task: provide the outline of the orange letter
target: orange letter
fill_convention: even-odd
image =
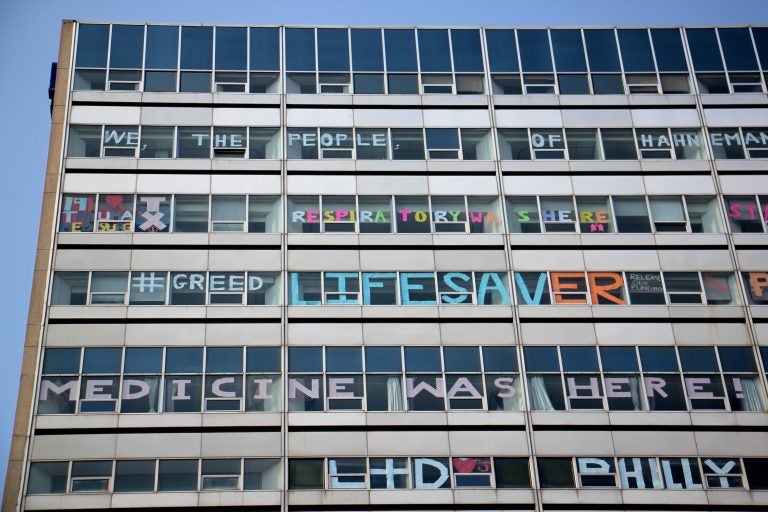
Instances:
[[[620,273],[606,272],[589,272],[588,277],[592,304],[599,304],[599,296],[615,304],[622,305],[627,305],[625,300],[608,292],[619,289],[624,286],[623,278]],[[612,280],[607,284],[599,285],[597,281],[604,278]]]
[[[749,272],[749,280],[752,294],[754,298],[758,299],[763,297],[765,288],[768,284],[768,273]]]
[[[554,293],[555,303],[560,304],[587,304],[586,295],[585,293],[583,298],[564,298],[560,292],[564,291],[579,291],[579,282],[561,282],[560,278],[568,279],[573,278],[583,280],[584,278],[584,274],[579,272],[552,272],[551,277],[552,285]]]

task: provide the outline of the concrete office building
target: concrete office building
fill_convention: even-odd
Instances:
[[[263,511],[464,510],[752,511],[768,509],[768,424],[765,365],[768,360],[768,175],[768,28],[386,28],[140,25],[66,21],[62,27],[40,235],[16,420],[3,510],[202,508]]]

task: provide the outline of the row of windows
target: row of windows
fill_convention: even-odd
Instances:
[[[761,70],[768,70],[768,27],[684,29],[684,38],[678,28],[628,29],[466,29],[284,28],[282,42],[286,93],[427,94],[523,94],[581,94],[690,93],[689,73],[693,68],[700,93],[763,92]],[[277,27],[236,27],[80,24],[76,52],[74,90],[280,93],[281,33]],[[684,39],[691,55],[691,67],[685,54]],[[486,86],[486,68],[489,73],[490,88]]]
[[[188,491],[253,491],[282,489],[280,459],[255,458],[223,459],[145,459],[31,462],[26,494],[125,493]],[[535,481],[531,471],[531,460],[526,457],[364,457],[288,458],[288,488],[292,490],[331,489],[453,489],[467,488],[530,489]],[[593,488],[652,489],[768,489],[768,460],[760,458],[716,457],[535,457],[539,489]]]
[[[287,347],[287,373],[282,378],[280,347],[125,347],[46,348],[38,400],[37,414],[214,412],[219,411],[273,412],[282,410],[284,380],[288,411],[444,411],[448,410],[521,411],[536,411],[593,410],[628,411],[765,411],[765,397],[752,347],[736,346],[636,346],[523,346],[524,373],[519,365],[515,346],[438,346],[330,347]],[[768,362],[768,347],[761,347],[763,360]]]
[[[184,126],[70,125],[67,149],[67,157],[199,158],[279,159],[282,153],[279,128]],[[288,159],[435,160],[493,160],[495,155],[492,129],[477,128],[301,128],[287,127],[284,153]],[[706,158],[705,141],[700,128],[499,128],[498,134],[500,160],[606,160],[671,159],[686,160]],[[768,128],[709,128],[708,142],[715,159],[768,158]]]
[[[288,272],[287,305],[511,305],[514,292],[517,305],[692,305],[737,305],[742,303],[733,272],[655,271],[555,272],[512,272],[515,287],[511,288],[507,272],[454,271],[450,272],[375,272],[334,271],[330,272]],[[71,305],[281,305],[281,272],[153,271],[59,271],[54,273],[50,301],[52,306]],[[768,272],[741,272],[748,305],[768,305]]]
[[[220,232],[280,233],[280,196],[145,194],[100,193],[96,194],[64,194],[60,203],[59,232],[135,232],[139,233]],[[287,196],[287,233],[505,233],[497,196],[326,196]],[[723,231],[719,203],[714,196],[510,196],[506,197],[507,233],[573,232],[592,233],[636,233],[669,232],[718,233]],[[732,232],[764,232],[768,209],[768,198],[761,196],[725,196],[725,203]]]

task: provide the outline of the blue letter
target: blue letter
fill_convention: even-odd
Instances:
[[[322,301],[305,301],[300,298],[299,283],[299,272],[292,272],[290,275],[290,285],[291,291],[289,304],[294,305],[320,305]]]
[[[359,276],[356,272],[325,272],[325,278],[337,279],[338,285],[338,294],[334,295],[338,298],[327,298],[329,293],[327,289],[325,290],[326,300],[326,304],[359,304],[359,298],[349,298],[346,294],[347,290],[346,285],[346,281],[348,278],[355,279]],[[357,291],[351,293],[357,294]]]
[[[520,273],[515,272],[514,276],[517,285],[520,298],[524,301],[526,305],[537,305],[541,304],[541,300],[547,283],[547,272],[540,272],[537,282],[533,298],[530,293]]]
[[[501,304],[510,304],[510,297],[508,291],[505,286],[502,278],[495,272],[485,272],[482,275],[478,289],[478,304],[494,304],[492,296],[488,302],[486,302],[486,294],[490,291],[496,290],[500,294]],[[489,281],[493,280],[493,284],[489,285]]]
[[[460,284],[454,282],[455,278],[471,285],[471,276],[465,273],[455,272],[450,272],[443,275],[443,282],[448,288],[461,294],[457,297],[451,297],[444,294],[440,297],[441,302],[452,304],[467,302],[467,299],[470,298],[471,290],[464,287]]]
[[[384,283],[379,281],[371,281],[371,279],[396,279],[396,274],[392,272],[375,273],[365,272],[362,275],[363,305],[371,305],[371,288],[384,288]]]
[[[434,274],[430,272],[410,273],[400,272],[400,280],[401,302],[404,305],[436,305],[436,300],[412,301],[410,298],[410,290],[424,290],[424,285],[411,283],[408,280],[412,278],[417,279],[419,278],[430,279],[434,282]]]

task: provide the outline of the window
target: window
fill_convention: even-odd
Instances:
[[[531,487],[530,477],[529,460],[526,458],[502,458],[496,457],[494,460],[494,468],[496,488],[522,488],[526,489]]]
[[[715,159],[745,159],[743,144],[739,128],[711,128],[709,131],[709,137],[710,143]]]
[[[486,457],[475,458],[469,457],[452,457],[452,470],[455,488],[470,487],[491,487],[491,459]]]
[[[604,155],[606,160],[636,160],[637,158],[633,134],[631,129],[607,129],[603,128],[601,131]]]
[[[115,465],[114,492],[118,493],[127,492],[150,492],[154,491],[155,483],[156,460],[118,460]]]
[[[197,491],[198,487],[198,460],[170,459],[165,460],[161,459],[159,463],[157,485],[158,492],[171,491]]]
[[[353,157],[354,140],[352,134],[352,129],[328,128],[320,128],[320,138],[319,138],[321,153],[321,158],[326,159],[348,159]]]
[[[251,127],[249,130],[249,151],[248,158],[253,159],[276,159],[280,158],[280,128],[259,128]]]
[[[70,491],[73,493],[100,493],[109,492],[113,461],[73,461],[70,477]]]
[[[213,27],[199,26],[181,26],[180,64],[180,80],[179,91],[184,92],[211,92],[211,72],[213,56]]]
[[[429,159],[459,159],[459,145],[458,130],[451,128],[426,128],[426,135],[427,151]]]
[[[67,157],[100,157],[101,145],[102,130],[101,126],[75,125],[70,125],[67,147]]]
[[[608,197],[594,197],[583,196],[576,197],[577,209],[577,214],[581,233],[608,233],[613,232],[613,224],[611,218],[611,212]]]
[[[121,305],[125,303],[127,288],[127,272],[93,272],[90,285],[90,304],[117,304]]]
[[[246,132],[246,128],[242,127],[213,127],[213,147],[214,157],[240,158],[245,157],[246,153],[248,138]]]
[[[531,160],[531,154],[527,129],[521,128],[516,129],[498,129],[499,134],[500,154],[502,160]]]
[[[649,200],[654,227],[656,232],[680,231],[685,232],[687,225],[685,214],[683,207],[682,198],[678,196],[663,197],[657,196],[650,196]]]
[[[177,72],[179,32],[179,26],[147,26],[146,37],[146,51],[144,92],[175,92],[177,88]]]
[[[541,197],[540,200],[541,205],[540,210],[541,219],[546,232],[576,232],[575,224],[576,219],[572,197]]]
[[[29,494],[63,494],[67,492],[68,462],[30,462],[26,492]]]
[[[541,232],[539,217],[537,200],[535,196],[509,196],[506,198],[507,212],[507,220],[510,233],[537,233]]]
[[[241,466],[241,459],[209,459],[202,460],[201,471],[201,490],[213,490],[217,491],[230,490],[236,490],[240,488]]]
[[[94,213],[96,196],[93,194],[63,194],[60,206],[59,227],[59,232],[92,232],[94,228]]]
[[[388,159],[388,143],[387,130],[382,128],[374,129],[357,128],[355,131],[356,149],[356,158],[362,160],[383,160]]]
[[[427,196],[395,196],[395,208],[394,212],[397,220],[396,225],[398,233],[430,233],[430,211]]]
[[[392,158],[395,160],[424,160],[424,145],[422,129],[396,129],[391,129]]]
[[[75,71],[74,90],[104,90],[107,61],[107,51],[110,25],[100,24],[80,24],[78,30],[78,40],[75,58]]]
[[[616,487],[616,470],[613,458],[592,458],[580,457],[576,459],[578,482],[581,488],[601,487]]]
[[[292,159],[318,159],[318,137],[316,128],[287,128],[287,158]]]
[[[407,458],[374,458],[372,457],[368,459],[369,465],[370,485],[371,489],[405,489],[409,487],[409,466]]]
[[[131,226],[133,218],[134,202],[134,196],[130,194],[100,194],[99,198],[97,214],[97,231],[102,232],[126,232],[131,231]]]
[[[88,277],[88,272],[55,272],[53,278],[52,291],[51,293],[50,304],[54,306],[61,305],[84,305],[87,303]]]
[[[651,233],[651,228],[649,216],[645,198],[639,197],[624,196],[622,197],[612,197],[616,221],[617,231],[621,233]]]
[[[529,397],[529,406],[532,411],[540,411],[565,410],[565,404],[561,378],[559,374],[559,367],[556,347],[524,347],[524,354]]]
[[[384,93],[382,32],[378,29],[351,29],[352,61],[354,72],[354,93],[359,94],[380,94]]]
[[[141,158],[172,158],[174,149],[174,127],[167,127],[141,126],[141,142],[139,156]]]
[[[174,199],[174,220],[173,228],[174,232],[208,232],[208,207],[209,197],[201,195],[177,195]]]
[[[220,196],[214,195],[211,199],[211,225],[212,231],[233,231],[240,232],[244,231],[246,218],[246,196]]]
[[[643,373],[643,385],[645,394],[650,410],[683,411],[687,408],[679,371],[679,366],[674,347],[639,347],[640,362]]]
[[[280,45],[279,40],[280,35],[278,27],[252,27],[250,31],[250,83],[249,92],[254,93],[278,93],[280,88],[279,72],[280,64],[279,49]]]
[[[103,143],[104,155],[102,156],[109,157],[113,156],[120,157],[136,157],[136,150],[138,146],[139,136],[139,130],[138,126],[110,126],[108,125],[104,127]]]
[[[243,489],[247,491],[250,490],[275,490],[279,489],[280,463],[279,459],[244,459]]]
[[[288,488],[292,490],[307,489],[323,489],[324,475],[323,469],[324,463],[323,459],[289,459],[288,464]]]
[[[551,488],[574,488],[574,483],[572,461],[570,458],[542,458],[540,457],[536,459],[538,470],[540,487],[544,489]]]
[[[281,214],[280,203],[280,198],[277,196],[258,196],[252,195],[248,197],[248,232],[253,233],[276,233],[280,231],[280,218]]]
[[[328,392],[327,410],[363,410],[363,391],[362,354],[359,347],[325,347],[325,356],[326,384]],[[344,300],[341,296],[338,300]],[[326,286],[326,294],[328,289]]]
[[[328,487],[331,489],[343,488],[347,489],[366,488],[366,460],[363,458],[344,458],[342,459],[328,459],[328,474],[329,482]]]
[[[749,158],[768,158],[768,128],[743,128],[743,137]]]
[[[210,158],[210,149],[211,145],[210,132],[210,127],[179,127],[177,130],[177,157],[182,158]]]
[[[147,347],[126,347],[123,365],[124,377],[120,408],[120,413],[156,413],[160,411],[159,396],[161,381],[163,348]],[[130,474],[141,469],[128,464],[126,471]],[[130,487],[132,479],[127,476],[126,485]],[[154,475],[154,463],[151,471]],[[154,483],[154,476],[152,476],[152,486]],[[119,470],[120,462],[117,467]]]
[[[571,128],[565,130],[565,136],[567,141],[568,155],[571,160],[602,160],[602,148],[598,136],[598,130],[587,128]]]

